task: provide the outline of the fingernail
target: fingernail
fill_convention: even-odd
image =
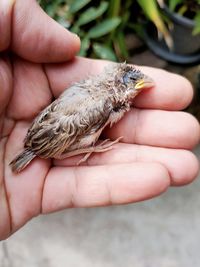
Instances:
[[[16,0],[1,0],[2,4],[2,6],[7,7],[5,8],[9,7],[12,7],[14,5],[15,1]]]
[[[80,49],[81,43],[80,37],[75,33],[71,32],[72,35],[75,40],[73,41],[75,41],[77,45],[76,49],[77,53]]]
[[[75,33],[71,32],[71,33],[74,37],[80,41],[80,37]]]
[[[14,4],[15,0],[0,0],[0,25],[2,25],[1,30],[0,50],[1,51],[6,50],[9,46],[11,39],[11,31],[12,11]],[[2,26],[5,25],[4,27]]]

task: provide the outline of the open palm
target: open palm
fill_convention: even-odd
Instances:
[[[104,130],[104,136],[113,139],[124,135],[123,142],[115,145],[113,149],[107,152],[92,155],[83,167],[74,165],[80,158],[79,156],[60,161],[56,160],[45,160],[37,158],[23,171],[16,175],[10,169],[9,162],[23,149],[23,140],[32,119],[68,86],[75,81],[81,80],[89,75],[99,73],[108,62],[73,57],[79,48],[79,40],[49,18],[37,5],[33,0],[27,1],[17,0],[14,6],[4,6],[6,16],[0,19],[0,24],[7,18],[12,16],[13,25],[12,36],[4,34],[5,38],[0,41],[0,51],[7,51],[7,47],[11,47],[10,51],[1,53],[0,62],[0,108],[1,116],[0,127],[1,133],[0,148],[0,239],[6,238],[33,217],[43,213],[47,213],[70,207],[82,207],[99,206],[113,204],[121,204],[143,200],[158,195],[164,191],[171,185],[182,185],[190,182],[196,177],[198,170],[198,162],[194,155],[188,150],[194,147],[199,141],[199,123],[190,115],[179,111],[188,105],[192,97],[192,88],[188,81],[181,77],[161,70],[141,66],[142,71],[154,79],[156,87],[141,93],[135,100],[134,107],[120,122],[110,129]]]

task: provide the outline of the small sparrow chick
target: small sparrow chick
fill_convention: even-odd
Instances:
[[[106,68],[102,74],[90,78],[74,84],[62,93],[59,98],[53,102],[41,112],[34,120],[28,131],[24,141],[24,151],[20,154],[10,163],[13,172],[19,172],[25,168],[36,156],[43,158],[52,158],[61,159],[85,153],[87,154],[79,163],[86,160],[92,152],[103,152],[111,149],[113,144],[117,143],[121,138],[111,142],[103,141],[101,144],[94,146],[103,130],[107,125],[111,126],[122,118],[125,113],[130,110],[133,98],[143,89],[154,86],[153,80],[132,66],[123,63],[121,64],[113,64]]]

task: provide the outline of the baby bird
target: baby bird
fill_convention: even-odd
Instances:
[[[90,78],[74,84],[63,92],[59,97],[42,111],[34,120],[28,131],[24,141],[24,151],[15,158],[10,164],[13,172],[19,172],[25,168],[36,156],[43,158],[50,158],[61,159],[81,154],[86,153],[85,157],[78,163],[84,161],[94,152],[103,152],[112,148],[113,144],[117,143],[121,138],[111,142],[103,141],[101,144],[94,146],[103,130],[107,125],[111,126],[122,118],[125,113],[130,110],[133,98],[143,89],[154,86],[153,80],[132,66],[123,63],[109,65],[100,75],[91,77]]]

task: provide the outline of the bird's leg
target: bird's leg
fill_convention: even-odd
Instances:
[[[89,158],[92,153],[101,153],[112,149],[112,146],[120,141],[123,137],[122,136],[120,137],[115,140],[111,142],[108,141],[110,141],[111,140],[107,139],[101,142],[100,144],[93,147],[88,148],[88,151],[84,153],[88,153],[79,161],[78,161],[77,165],[78,165],[83,162],[84,162]],[[110,143],[106,143],[108,142],[109,142]]]
[[[109,139],[103,140],[100,144],[95,146],[94,148],[93,146],[94,152],[103,152],[111,149],[113,145],[119,142],[123,137],[122,135],[121,137],[120,137],[113,141],[109,142],[111,140]]]
[[[57,155],[55,158],[60,160],[74,156],[86,153],[86,155],[76,164],[78,165],[83,162],[84,162],[89,158],[92,153],[101,153],[112,149],[112,146],[120,141],[123,137],[122,136],[111,142],[108,142],[111,140],[107,139],[103,141],[98,145],[85,148],[79,149],[65,153],[61,155]]]

